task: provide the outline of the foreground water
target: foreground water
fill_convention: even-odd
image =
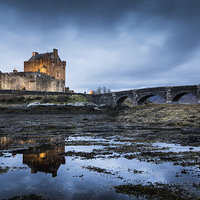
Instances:
[[[118,121],[114,118],[106,117],[106,115],[28,115],[24,115],[19,116],[15,115],[2,115],[0,128],[1,133],[0,138],[0,199],[6,199],[18,196],[33,194],[45,199],[145,199],[150,198],[160,199],[164,198],[162,192],[166,193],[166,198],[176,199],[200,199],[200,157],[199,136],[194,133],[186,132],[176,128],[140,127]]]

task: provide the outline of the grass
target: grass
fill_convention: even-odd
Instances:
[[[23,95],[20,93],[16,93],[14,94],[4,94],[0,95],[0,104],[6,105],[7,104],[18,104],[31,103],[36,101],[42,103],[46,103],[63,104],[79,102],[88,102],[88,99],[81,95],[43,95]]]
[[[126,121],[137,124],[143,124],[156,126],[160,125],[175,126],[186,126],[184,127],[191,126],[198,126],[200,125],[199,121],[200,117],[200,105],[196,105],[192,104],[193,105],[177,104],[152,104],[150,105],[146,105],[136,106],[127,110],[121,112],[119,116],[120,120]]]

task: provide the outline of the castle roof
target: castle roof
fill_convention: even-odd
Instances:
[[[61,61],[61,60],[57,53],[58,53],[58,50],[57,49],[53,49],[53,52],[42,53],[40,54],[36,52],[34,52],[33,51],[32,56],[29,60],[30,61],[42,59],[49,57],[47,58],[52,58],[53,60],[57,60]]]

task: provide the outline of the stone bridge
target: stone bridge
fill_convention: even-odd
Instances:
[[[126,98],[129,97],[133,100],[133,106],[142,105],[146,99],[147,100],[150,97],[158,95],[159,96],[166,100],[166,103],[171,103],[178,102],[178,101],[183,95],[191,93],[192,94],[198,98],[198,103],[200,103],[200,85],[187,85],[183,86],[176,86],[158,87],[150,88],[136,89],[124,91],[115,92],[102,94],[98,94],[84,95],[98,105],[101,104],[105,104],[112,107],[121,106],[121,105]]]
[[[176,86],[158,87],[150,88],[136,89],[124,91],[115,92],[102,94],[97,94],[75,93],[54,92],[36,91],[30,91],[22,90],[18,91],[14,90],[0,90],[0,94],[13,94],[17,92],[20,92],[21,94],[32,95],[82,95],[84,96],[91,101],[97,104],[98,105],[103,104],[107,104],[105,105],[114,107],[118,106],[122,106],[121,105],[126,98],[130,97],[133,101],[133,106],[142,105],[146,99],[147,100],[150,97],[155,96],[159,96],[166,100],[166,103],[173,103],[178,102],[178,101],[183,95],[191,93],[192,94],[197,97],[198,101],[199,104],[200,102],[200,84],[198,85],[194,85]]]

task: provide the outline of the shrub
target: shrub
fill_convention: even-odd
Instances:
[[[41,100],[43,98],[41,96],[37,96],[33,99],[36,100]]]
[[[23,96],[19,96],[18,98],[17,96],[17,101],[20,102],[22,102],[25,98]]]
[[[149,100],[148,99],[144,101],[145,106],[146,105],[149,105],[154,104]]]
[[[68,102],[69,100],[69,96],[63,95],[58,95],[57,98],[57,102]]]
[[[41,102],[46,103],[50,102],[49,101],[49,98],[46,96],[44,96],[41,100]]]
[[[41,102],[44,103],[51,103],[56,102],[56,97],[53,95],[44,95],[46,96],[42,97]]]
[[[13,103],[13,98],[9,98],[5,99],[5,102],[8,103]]]

